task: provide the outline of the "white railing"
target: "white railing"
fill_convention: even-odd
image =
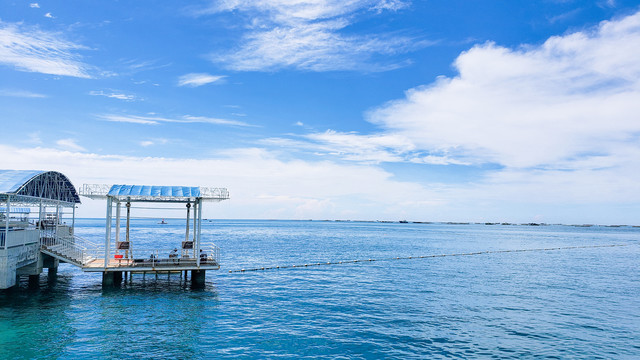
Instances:
[[[12,229],[5,233],[4,228],[0,233],[0,242],[3,248],[7,248],[24,245],[36,243],[38,242],[38,231],[35,229],[24,229],[21,228],[17,229]],[[5,234],[9,235],[5,240]]]
[[[51,231],[43,231],[41,235],[41,249],[63,260],[68,261],[76,265],[81,266],[85,265],[93,260],[104,257],[104,251],[98,245],[91,242],[78,236],[71,235],[63,232],[62,234]]]
[[[198,257],[195,257],[192,249],[186,250],[180,250],[176,253],[173,248],[133,248],[128,250],[118,250],[109,261],[111,266],[120,266],[161,267],[182,266],[186,265],[195,266],[199,257],[201,266],[219,266],[220,258],[220,249],[214,244],[203,244],[202,251]]]

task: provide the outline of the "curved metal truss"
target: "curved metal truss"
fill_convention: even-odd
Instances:
[[[18,198],[24,201],[29,198],[33,200],[37,199],[52,200],[67,203],[81,203],[79,196],[75,188],[68,178],[64,174],[54,171],[45,171],[36,173],[33,177],[26,181],[14,191],[2,195],[9,195],[14,199]]]

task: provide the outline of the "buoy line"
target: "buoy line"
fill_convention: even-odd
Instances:
[[[622,247],[631,245],[629,244],[611,244],[609,245],[593,245],[579,246],[563,247],[545,248],[523,249],[501,250],[493,250],[464,253],[440,254],[418,256],[398,257],[392,257],[377,259],[368,258],[370,259],[349,260],[322,262],[280,266],[260,267],[245,269],[229,270],[228,273],[237,273],[259,271],[274,270],[296,268],[305,268],[317,266],[348,264],[381,261],[404,260],[432,258],[460,256],[469,256],[487,254],[509,253],[516,252],[550,251],[593,248],[616,247]]]

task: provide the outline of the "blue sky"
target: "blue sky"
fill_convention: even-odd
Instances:
[[[640,120],[640,2],[619,0],[597,1],[322,1],[205,1],[183,2],[149,1],[3,1],[0,5],[0,119],[3,131],[1,168],[16,169],[50,169],[65,172],[78,187],[84,183],[120,183],[223,186],[229,188],[233,200],[207,208],[204,216],[228,218],[341,219],[443,221],[483,221],[597,223],[636,223],[640,207]],[[87,199],[80,209],[80,216],[102,216],[103,206]]]

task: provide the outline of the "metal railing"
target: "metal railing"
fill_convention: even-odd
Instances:
[[[219,266],[220,260],[220,249],[216,245],[212,244],[203,244],[201,253],[196,258],[192,250],[175,252],[170,248],[134,248],[127,250],[119,250],[109,262],[109,266],[126,267],[167,267],[196,266],[199,258],[201,266]]]
[[[40,240],[41,250],[42,250],[60,259],[74,264],[78,266],[83,266],[92,261],[99,258],[104,257],[104,251],[98,245],[78,236],[65,233],[56,232],[55,230],[42,230]]]

